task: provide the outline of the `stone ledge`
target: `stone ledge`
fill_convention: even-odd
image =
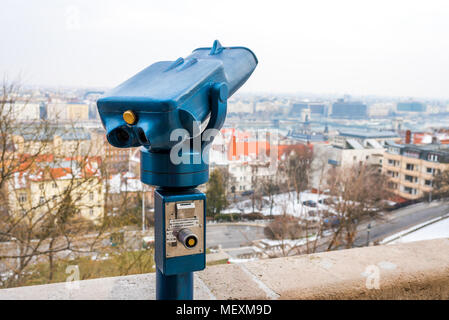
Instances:
[[[360,248],[284,258],[280,258],[254,261],[242,264],[222,265],[212,266],[195,274],[195,299],[380,299],[449,299],[449,239],[439,239],[403,244]],[[69,284],[63,283],[0,290],[0,299],[155,299],[155,274],[143,274],[109,278],[87,280]]]
[[[369,247],[337,251],[293,257],[268,260],[263,263],[251,262],[246,264],[247,269],[255,275],[270,288],[279,295],[279,299],[449,299],[449,239],[440,239],[403,244]]]

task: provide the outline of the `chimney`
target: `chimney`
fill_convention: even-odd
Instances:
[[[405,144],[410,144],[411,142],[411,132],[412,131],[408,130],[406,132],[405,140]]]

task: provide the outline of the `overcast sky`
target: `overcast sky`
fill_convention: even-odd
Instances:
[[[210,46],[214,39],[219,39],[224,46],[247,46],[258,55],[259,64],[252,77],[242,89],[248,92],[293,93],[298,92],[352,94],[362,95],[371,94],[416,97],[449,98],[449,1],[417,1],[380,0],[372,1],[315,0],[305,1],[249,1],[245,0],[205,1],[128,1],[0,0],[0,73],[12,78],[20,74],[26,83],[56,86],[115,86],[153,62],[186,56],[196,47]]]

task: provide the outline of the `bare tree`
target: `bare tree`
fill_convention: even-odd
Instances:
[[[449,169],[448,169],[441,171],[438,169],[433,173],[434,177],[432,181],[432,190],[423,196],[427,199],[448,199],[449,197]]]
[[[47,259],[49,264],[49,281],[53,279],[54,261],[58,255],[74,252],[91,252],[97,243],[102,230],[100,226],[94,226],[93,219],[98,223],[102,218],[102,181],[98,171],[101,159],[90,154],[89,142],[78,139],[74,126],[61,126],[56,122],[51,123],[47,120],[22,120],[19,114],[27,112],[27,101],[20,96],[20,87],[4,83],[0,100],[0,195],[1,199],[0,224],[0,261],[11,274],[3,284],[5,286],[16,286],[22,284],[26,276],[26,268],[32,264]],[[63,136],[67,131],[74,142],[56,143],[56,135]],[[85,234],[94,230],[96,236],[90,237],[90,241],[82,239]]]
[[[286,182],[288,189],[296,191],[296,200],[300,202],[300,193],[305,190],[309,187],[310,176],[311,172],[311,166],[313,158],[313,152],[309,146],[305,146],[299,150],[295,150],[279,163],[279,170],[281,174]]]
[[[277,175],[273,175],[275,176],[270,176],[262,180],[261,187],[263,195],[268,197],[268,201],[270,210],[270,216],[273,214],[274,202],[275,195],[279,193],[280,189],[279,184],[277,179]]]
[[[378,168],[366,165],[356,165],[356,166],[345,168],[336,168],[331,171],[328,177],[328,187],[330,191],[331,199],[328,203],[332,214],[329,218],[330,229],[332,230],[332,235],[326,249],[331,250],[343,246],[346,248],[351,248],[356,238],[357,232],[357,228],[362,221],[371,217],[376,217],[378,212],[382,209],[384,200],[388,197],[386,186],[388,180],[386,176],[379,172]]]

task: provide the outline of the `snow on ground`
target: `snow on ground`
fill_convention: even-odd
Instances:
[[[438,221],[438,218],[432,220],[396,234],[384,239],[382,243],[394,244],[397,243],[403,243],[441,238],[449,238],[449,215],[446,215],[445,219]],[[426,224],[430,224],[426,226]]]
[[[264,215],[270,215],[270,211],[273,215],[279,215],[288,214],[297,217],[301,217],[314,216],[313,212],[317,212],[319,210],[329,210],[331,211],[327,205],[318,203],[318,201],[326,198],[329,196],[308,192],[300,192],[299,202],[296,196],[296,192],[290,192],[288,193],[279,194],[274,196],[273,207],[271,211],[270,208],[270,200],[268,196],[263,197],[263,205],[260,209],[260,202],[256,200],[254,211],[262,213]],[[221,213],[241,213],[246,214],[254,212],[253,211],[251,198],[232,205]],[[314,202],[318,205],[315,207],[310,207],[302,204],[303,202],[310,200]]]
[[[259,241],[259,244],[264,245],[268,248],[272,247],[283,246],[287,248],[291,248],[293,247],[305,245],[307,243],[307,239],[306,238],[302,238],[300,239],[290,239],[278,240],[264,239]],[[316,236],[310,236],[308,242],[312,242],[316,240]]]
[[[264,257],[274,256],[278,254],[283,252],[283,250],[288,253],[292,249],[299,247],[306,244],[307,242],[306,238],[302,238],[300,239],[294,239],[276,240],[264,239],[256,241],[256,244],[251,246],[232,249],[226,251],[230,257],[228,260],[228,263],[243,263],[257,260]],[[316,236],[310,236],[308,241],[310,243],[316,240]]]
[[[245,263],[258,260],[260,259],[256,258],[250,258],[246,259],[240,258],[229,258],[228,261],[229,264],[234,264]]]

